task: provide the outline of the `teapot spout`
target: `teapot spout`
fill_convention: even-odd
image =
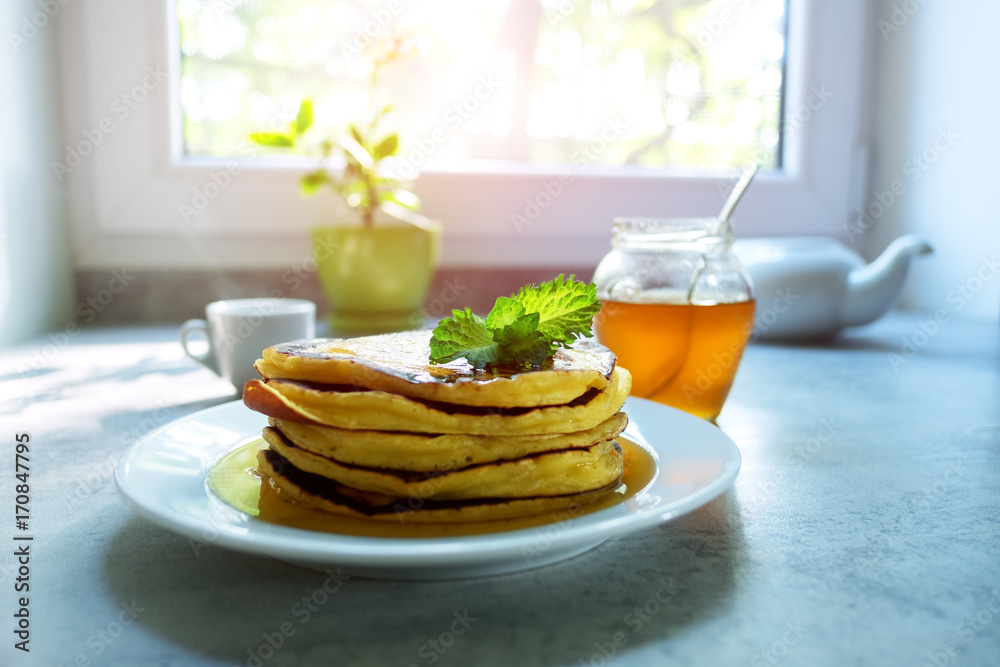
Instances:
[[[934,251],[925,240],[915,235],[905,235],[893,241],[878,258],[868,265],[857,268],[849,274],[846,295],[841,312],[841,324],[845,326],[861,325],[874,321],[888,310],[900,293],[910,262],[915,256],[928,254]]]

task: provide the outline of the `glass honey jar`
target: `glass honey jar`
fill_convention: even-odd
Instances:
[[[618,363],[632,373],[632,394],[670,405],[712,421],[718,416],[727,397],[754,324],[755,301],[750,280],[731,249],[734,238],[731,227],[715,218],[668,219],[650,218],[619,218],[614,221],[611,251],[600,262],[593,277],[603,306],[595,321],[596,338],[618,355]]]

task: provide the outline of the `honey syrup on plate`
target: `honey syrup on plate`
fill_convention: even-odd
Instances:
[[[212,492],[221,500],[241,511],[268,522],[296,528],[348,535],[397,538],[462,536],[500,532],[560,522],[595,512],[627,500],[646,487],[656,475],[656,462],[645,448],[619,436],[617,440],[625,455],[622,483],[617,490],[588,505],[519,518],[492,521],[444,523],[417,523],[394,520],[371,520],[326,512],[296,501],[270,483],[267,478],[257,471],[257,452],[268,445],[263,439],[254,440],[238,447],[220,459],[209,473],[208,484]]]
[[[755,304],[754,300],[716,304],[630,303],[604,300],[601,312],[595,319],[595,330],[598,340],[617,355],[619,365],[629,370],[632,377],[632,395],[649,399],[675,407],[709,420],[717,418],[728,394],[753,327]]]

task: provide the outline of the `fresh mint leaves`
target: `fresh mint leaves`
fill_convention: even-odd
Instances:
[[[591,328],[594,315],[600,310],[601,302],[597,299],[595,283],[588,284],[560,275],[551,282],[525,286],[510,297],[500,297],[485,320],[472,313],[471,309],[453,310],[452,317],[443,319],[434,330],[430,343],[430,358],[433,363],[445,363],[464,357],[473,367],[482,369],[488,366],[522,367],[540,365],[560,347],[564,347],[580,337],[592,335]]]
[[[478,368],[483,368],[487,365],[497,363],[499,346],[483,319],[473,313],[468,307],[463,311],[453,310],[453,316],[442,320],[435,329],[431,341],[431,362],[436,363],[445,363],[464,356],[469,363]]]

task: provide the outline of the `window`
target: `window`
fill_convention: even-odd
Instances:
[[[512,93],[496,97],[426,160],[415,186],[427,214],[445,223],[445,265],[593,266],[608,248],[611,219],[621,215],[714,215],[749,152],[774,168],[762,173],[740,207],[735,221],[738,235],[823,234],[843,237],[865,182],[866,72],[862,64],[872,43],[874,21],[866,4],[818,0],[660,0],[454,0],[414,0],[411,21],[431,22],[449,7],[464,21],[504,21],[513,7],[542,7],[542,14],[513,23],[534,26],[537,43],[529,51],[512,38],[510,53],[491,62],[467,56],[441,88],[396,121],[414,124],[414,136],[469,93],[470,77],[487,65],[518,71],[518,61],[533,53],[531,77],[512,77]],[[312,24],[318,34],[327,24],[308,12],[348,7],[362,17],[374,7],[356,0],[284,0],[282,17],[274,18],[273,0],[211,0],[230,37],[207,48],[197,20],[204,0],[145,0],[129,3],[98,1],[67,5],[60,32],[67,153],[101,133],[103,141],[66,174],[76,263],[81,267],[284,268],[301,261],[309,252],[308,229],[337,221],[346,211],[331,193],[303,200],[295,183],[307,161],[231,149],[260,118],[254,108],[292,106],[302,95],[329,96],[310,82],[331,79],[308,34],[286,48],[304,50],[301,76],[279,68],[270,82],[254,59],[238,64],[257,44],[250,31],[268,30],[268,11],[279,35],[281,20]],[[610,39],[604,32],[645,9],[669,13],[675,46],[685,40],[691,49],[665,52],[656,67],[644,64],[645,84],[622,50],[589,48]],[[628,143],[566,163],[601,125],[585,118],[587,94],[642,100],[613,108],[648,120]],[[712,61],[713,53],[728,52],[757,75],[741,78],[722,73],[732,60]],[[435,58],[455,60],[464,50],[436,52],[432,46],[405,66],[424,67]],[[627,37],[638,54],[662,37]],[[331,128],[355,109],[348,105],[325,116]],[[561,38],[578,58],[560,70]],[[604,77],[607,86],[582,82],[581,67]],[[576,6],[563,22],[552,23],[545,13]],[[578,122],[561,127],[551,121],[565,108]],[[427,34],[457,34],[443,22]],[[686,112],[663,97],[670,86]],[[226,100],[229,90],[245,90],[245,100]],[[752,41],[755,51],[749,55],[735,46]],[[694,77],[695,53],[707,54]],[[470,38],[459,29],[452,49]],[[647,152],[640,149],[646,138],[658,144]],[[255,71],[261,82],[243,81]],[[383,7],[410,5],[387,0]]]
[[[304,97],[314,99],[318,128],[334,134],[386,104],[395,104],[405,161],[433,165],[450,159],[481,158],[569,163],[598,138],[615,136],[598,158],[601,163],[730,167],[756,155],[765,168],[779,166],[780,113],[786,15],[786,0],[608,0],[406,1],[367,0],[363,2],[179,0],[178,6],[184,151],[186,155],[235,156],[249,133],[276,124],[282,131]],[[401,38],[414,55],[380,68],[380,86],[370,86],[373,64],[388,43]]]

